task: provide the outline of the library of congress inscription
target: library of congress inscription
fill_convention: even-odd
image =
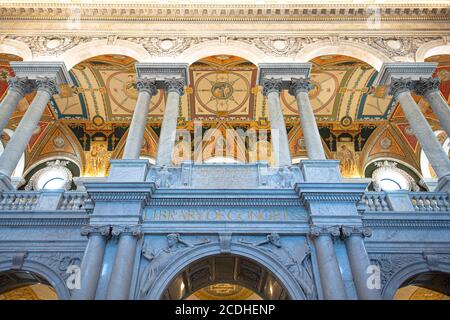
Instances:
[[[255,209],[251,210],[247,209],[198,209],[192,208],[188,209],[176,208],[146,208],[144,219],[148,221],[297,221],[306,219],[305,213],[287,209],[272,210],[266,209]]]

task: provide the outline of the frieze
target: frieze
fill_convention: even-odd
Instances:
[[[57,35],[19,35],[9,34],[0,39],[0,44],[5,38],[23,42],[28,46],[34,55],[49,56],[58,56],[75,47],[92,41],[109,39],[129,41],[141,46],[153,57],[176,57],[195,45],[210,41],[218,41],[225,43],[229,41],[245,43],[259,49],[268,56],[277,57],[294,57],[306,46],[319,42],[330,42],[336,45],[348,43],[353,43],[370,47],[390,58],[402,57],[403,58],[414,59],[417,51],[421,46],[428,42],[441,40],[444,44],[447,40],[445,36],[394,36],[390,35],[384,36],[360,36],[328,35],[306,36],[301,35],[285,36],[276,35],[256,36],[222,36],[218,35],[204,36],[169,36],[165,35],[159,36],[127,36],[117,35],[103,36],[99,35],[89,36]]]

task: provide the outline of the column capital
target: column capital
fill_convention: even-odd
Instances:
[[[431,92],[435,91],[439,91],[439,87],[441,83],[440,79],[431,77],[427,78],[423,78],[421,77],[420,79],[414,82],[414,88],[413,86],[414,91],[417,95],[424,96]]]
[[[264,79],[262,83],[263,89],[263,95],[266,96],[270,93],[273,92],[277,92],[278,94],[281,92],[282,88],[282,78],[271,78],[267,79],[268,78]]]
[[[138,91],[139,92],[144,91],[142,92],[146,92],[151,96],[152,96],[156,95],[157,91],[156,80],[154,79],[148,79],[144,78],[142,79],[138,79],[136,82],[136,87]]]
[[[341,229],[343,238],[347,238],[353,236],[359,236],[363,238],[367,237],[371,237],[372,233],[371,229],[367,227],[346,226],[345,226],[342,226]]]
[[[299,92],[304,92],[308,93],[309,91],[315,87],[315,86],[311,81],[310,79],[304,78],[291,78],[291,82],[289,88],[289,94],[296,96]]]
[[[335,237],[339,237],[340,235],[340,229],[338,225],[332,226],[320,226],[312,225],[309,230],[309,234],[311,238],[316,238],[323,235]]]
[[[131,235],[135,237],[140,238],[142,235],[142,226],[140,225],[121,225],[123,226],[117,225],[119,226],[112,226],[111,234],[117,237],[123,235]]]
[[[88,226],[83,226],[81,229],[81,235],[90,237],[92,235],[97,234],[95,235],[100,235],[106,237],[110,236],[111,232],[111,227],[110,225],[96,226],[90,225],[86,225]]]
[[[403,92],[410,92],[413,88],[413,81],[409,78],[392,78],[391,82],[389,86],[389,95],[391,95],[395,97],[393,98],[397,98],[398,95]]]
[[[39,77],[35,80],[36,84],[37,90],[45,91],[46,92],[51,96],[52,96],[58,93],[58,86],[55,78],[45,77]]]
[[[31,92],[32,92],[33,88],[33,84],[28,79],[28,77],[19,77],[15,76],[17,77],[12,77],[8,78],[7,83],[8,81],[9,90],[12,90],[17,92],[22,96]]]
[[[181,97],[184,93],[184,91],[185,81],[181,78],[171,77],[173,78],[166,78],[164,81],[164,86],[166,91],[169,92],[175,92],[179,94]]]

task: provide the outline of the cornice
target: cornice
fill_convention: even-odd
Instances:
[[[179,4],[115,4],[63,3],[54,4],[48,3],[37,3],[31,4],[19,3],[0,4],[0,20],[66,20],[75,17],[81,21],[141,21],[164,22],[182,21],[187,22],[203,22],[226,21],[230,22],[243,21],[253,22],[312,21],[365,21],[373,16],[375,12],[379,13],[381,21],[422,21],[426,20],[439,21],[448,21],[450,9],[446,4],[407,3],[403,4],[355,4],[351,3],[329,4],[318,3],[312,4]]]

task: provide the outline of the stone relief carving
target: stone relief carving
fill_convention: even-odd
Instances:
[[[401,37],[391,36],[385,37],[379,36],[375,37],[347,36],[298,36],[286,37],[274,35],[269,35],[264,37],[258,36],[189,36],[179,37],[157,36],[119,36],[113,35],[92,37],[88,36],[52,35],[36,35],[32,36],[14,35],[6,35],[0,41],[7,39],[17,40],[27,44],[34,55],[46,55],[57,56],[78,45],[96,40],[108,39],[109,43],[118,40],[126,40],[142,46],[151,56],[165,56],[174,57],[179,55],[192,46],[208,41],[217,40],[223,42],[231,40],[245,43],[257,48],[269,56],[282,57],[293,57],[307,45],[320,41],[330,41],[334,44],[338,44],[343,41],[352,42],[369,46],[391,58],[401,57],[413,59],[418,48],[429,41],[442,40],[446,41],[445,37],[437,36],[425,36],[417,37],[411,36]]]
[[[299,257],[293,256],[290,250],[281,244],[281,237],[276,233],[267,234],[266,239],[255,243],[245,241],[242,239],[237,241],[244,244],[250,245],[261,250],[265,251],[282,263],[286,268],[295,278],[303,290],[308,300],[309,299],[316,299],[316,290],[313,276],[311,260],[311,252],[308,244],[305,241],[305,248],[303,256]]]
[[[347,36],[340,39],[367,45],[373,48],[391,58],[396,57],[405,57],[413,59],[418,48],[424,44],[431,41],[436,40],[442,39],[442,37],[406,37],[402,38],[398,37],[351,37]]]
[[[61,277],[65,282],[70,275],[71,274],[66,272],[69,266],[74,265],[81,266],[81,261],[83,256],[83,252],[55,252],[37,253],[29,252],[25,260],[25,261],[29,260],[41,263],[52,269],[56,273]]]
[[[386,172],[395,172],[399,174],[404,178],[408,185],[408,190],[416,192],[420,191],[420,188],[416,182],[408,173],[401,169],[397,167],[397,163],[388,161],[384,161],[376,162],[375,165],[378,168],[373,171],[372,176],[372,183],[374,191],[378,192],[382,191],[380,184],[380,180],[384,177]]]
[[[370,262],[380,268],[381,284],[383,288],[386,284],[392,277],[395,274],[402,269],[414,263],[421,262],[425,262],[430,265],[430,269],[436,268],[436,267],[432,258],[431,260],[429,255],[423,254],[370,254]],[[439,261],[448,260],[450,259],[450,256],[439,255]],[[433,259],[435,255],[431,255]]]
[[[56,160],[54,161],[50,161],[46,163],[46,167],[43,168],[34,173],[25,187],[25,190],[29,191],[32,190],[39,190],[46,185],[45,184],[41,186],[39,182],[41,178],[46,178],[44,177],[50,173],[48,172],[56,172],[59,174],[58,179],[63,180],[64,185],[63,186],[64,190],[69,190],[71,187],[73,176],[71,171],[66,167],[69,161],[61,160]]]
[[[205,244],[210,242],[210,240],[206,238],[196,243],[191,243],[182,239],[179,233],[167,234],[167,245],[165,248],[157,250],[151,250],[147,247],[142,248],[142,255],[149,263],[144,270],[140,282],[140,291],[141,297],[145,297],[147,295],[150,288],[156,278],[164,269],[168,265],[170,261],[182,252],[188,249]]]
[[[97,40],[105,39],[105,37],[74,36],[57,36],[53,35],[49,36],[13,36],[9,35],[11,36],[6,36],[6,39],[11,39],[23,42],[27,44],[34,55],[46,55],[57,56],[74,47],[78,45],[92,41]]]
[[[190,47],[203,42],[213,40],[218,40],[218,37],[152,37],[119,37],[117,38],[133,42],[142,46],[148,51],[150,55],[155,56],[177,56]]]

